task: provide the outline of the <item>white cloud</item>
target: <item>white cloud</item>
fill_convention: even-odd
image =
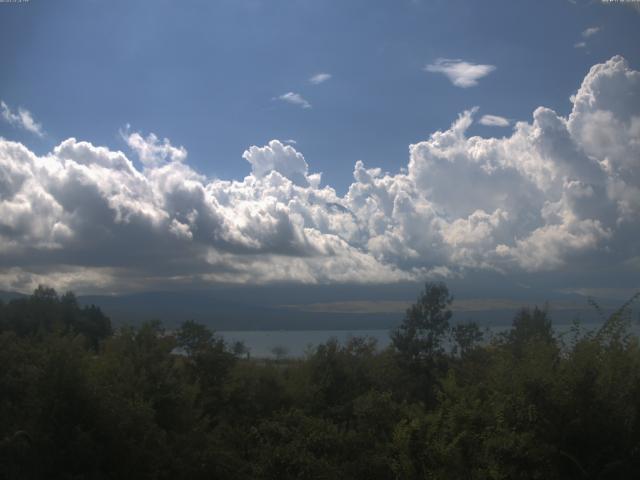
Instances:
[[[168,161],[175,161],[180,162],[185,160],[187,156],[187,151],[182,147],[177,148],[172,146],[166,137],[161,143],[156,135],[152,133],[145,138],[138,133],[131,133],[127,132],[122,132],[123,137],[131,149],[136,152],[141,162],[146,166],[157,166]]]
[[[306,109],[311,108],[311,104],[298,93],[288,92],[284,94],[276,97],[276,99],[295,105],[299,106]]]
[[[425,67],[426,71],[434,73],[442,73],[456,86],[464,88],[475,86],[478,84],[478,80],[488,75],[497,68],[493,65],[475,64],[457,59],[452,59],[438,58],[434,64],[430,64]]]
[[[8,106],[4,101],[0,101],[0,111],[3,119],[8,123],[14,126],[24,129],[41,137],[45,134],[44,133],[41,125],[35,121],[31,113],[27,110],[19,107],[16,113],[12,112]]]
[[[479,123],[486,126],[505,127],[510,125],[510,121],[503,117],[495,115],[483,115],[479,121]]]
[[[284,145],[279,140],[272,140],[269,144],[263,147],[252,146],[243,153],[242,157],[251,164],[253,177],[262,178],[274,171],[279,173],[296,184],[301,185],[308,184],[308,166],[303,155],[295,150],[292,146]]]
[[[587,38],[592,36],[596,34],[601,30],[600,27],[589,27],[582,32],[582,36],[585,38]]]
[[[573,109],[567,118],[543,106],[536,109],[530,122],[516,122],[510,136],[495,139],[467,136],[477,110],[464,111],[452,125],[411,146],[407,168],[393,174],[355,162],[353,182],[344,196],[322,183],[300,151],[277,140],[247,149],[242,156],[251,169],[243,180],[208,179],[188,166],[186,150],[154,135],[126,132],[123,136],[143,166],[139,169],[125,153],[69,138],[41,157],[22,144],[0,138],[0,288],[25,289],[42,282],[81,290],[89,284],[104,291],[162,288],[211,282],[256,283],[283,281],[310,283],[347,282],[389,282],[458,275],[470,270],[528,272],[580,269],[582,265],[637,265],[640,205],[640,73],[631,69],[623,58],[618,56],[592,67],[572,99]]]
[[[332,78],[332,75],[328,73],[319,73],[309,78],[309,82],[312,84],[317,85],[322,83]]]
[[[590,27],[586,29],[581,34],[584,39],[587,39],[595,35],[600,32],[601,28],[599,27]],[[574,48],[586,48],[587,46],[587,42],[585,41],[579,41],[574,44]]]

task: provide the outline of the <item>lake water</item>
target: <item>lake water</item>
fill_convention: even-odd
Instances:
[[[286,331],[231,331],[215,332],[229,342],[242,341],[250,350],[251,356],[255,358],[267,358],[274,357],[272,350],[275,346],[285,348],[288,357],[300,357],[304,355],[306,350],[326,342],[333,337],[343,343],[356,336],[361,337],[372,337],[376,339],[379,348],[384,348],[390,343],[389,330],[357,330],[353,331],[337,330],[303,331]]]
[[[288,357],[302,357],[307,350],[326,342],[333,337],[343,343],[354,337],[371,337],[377,340],[378,347],[382,349],[390,344],[389,329],[382,330],[328,330],[306,331],[290,331],[286,330],[274,331],[224,331],[216,332],[228,342],[242,341],[250,350],[251,356],[255,358],[271,358],[275,356],[272,350],[276,347],[281,347],[285,350]],[[555,324],[553,328],[556,334],[561,334],[569,331],[573,324]],[[489,333],[494,335],[509,329],[510,326],[488,326]],[[588,330],[599,328],[602,324],[594,323],[586,323],[581,326]],[[640,333],[637,322],[631,328],[636,334]]]

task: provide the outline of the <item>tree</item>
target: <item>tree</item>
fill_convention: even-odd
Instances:
[[[512,324],[512,328],[508,334],[508,342],[513,346],[515,354],[520,354],[526,344],[535,341],[550,344],[555,343],[555,340],[547,307],[540,309],[536,305],[532,311],[530,308],[522,308],[515,316]]]
[[[483,340],[483,333],[479,326],[474,322],[469,322],[467,323],[460,323],[454,326],[451,331],[452,339],[454,343],[453,348],[453,353],[458,354],[462,357],[466,357],[474,348],[477,344]]]
[[[287,356],[289,352],[287,348],[283,346],[279,345],[272,347],[271,352],[274,356],[277,362],[278,361],[282,361]]]
[[[185,350],[186,353],[190,356],[206,350],[211,347],[215,338],[212,332],[205,326],[192,320],[189,320],[182,323],[176,334],[177,345]]]
[[[404,389],[404,395],[408,394],[410,398],[420,400],[432,408],[436,402],[436,389],[438,385],[438,378],[446,371],[447,365],[443,341],[450,331],[449,321],[452,315],[450,308],[453,299],[444,283],[435,283],[427,282],[416,303],[407,310],[405,318],[400,326],[391,334],[392,344],[397,353],[397,359],[401,370],[407,377],[401,382],[408,387]]]
[[[205,326],[194,321],[185,321],[176,333],[176,340],[177,346],[183,349],[187,355],[185,362],[192,379],[198,382],[200,389],[200,402],[206,413],[213,415],[217,412],[223,400],[223,385],[231,369],[237,360],[234,354],[228,351],[223,339],[215,335]]]
[[[437,354],[443,353],[442,341],[450,329],[449,322],[453,313],[449,308],[453,301],[453,297],[449,293],[447,286],[441,282],[437,283],[427,282],[424,290],[418,298],[417,302],[408,309],[404,320],[398,329],[391,334],[393,346],[405,357],[411,360],[426,360],[431,359]]]
[[[248,361],[250,358],[250,348],[246,346],[246,344],[242,341],[237,340],[239,341],[236,341],[232,344],[231,349],[234,355],[239,358],[245,356]]]
[[[70,291],[59,297],[54,289],[43,286],[39,286],[30,297],[13,299],[6,305],[0,308],[1,314],[0,329],[13,331],[20,336],[40,336],[54,333],[73,336],[82,335],[93,349],[97,350],[99,343],[112,334],[110,319],[95,305],[80,307],[76,296]]]

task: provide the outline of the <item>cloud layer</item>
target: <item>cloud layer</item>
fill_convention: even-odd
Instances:
[[[517,122],[510,136],[497,139],[466,136],[477,110],[464,111],[447,130],[434,132],[428,139],[410,146],[408,167],[393,175],[356,161],[353,182],[344,196],[329,186],[322,186],[320,173],[313,173],[302,153],[277,140],[247,149],[242,156],[251,171],[242,181],[208,179],[187,165],[187,151],[155,136],[123,131],[128,146],[140,162],[139,168],[126,154],[69,137],[46,155],[38,156],[25,145],[0,138],[0,287],[25,291],[42,281],[64,288],[116,291],[218,282],[253,283],[288,281],[311,283],[350,282],[390,282],[460,274],[473,269],[513,272],[555,271],[587,261],[640,266],[638,241],[640,220],[640,72],[633,71],[621,56],[592,67],[572,100],[574,108],[566,118],[543,106],[536,109],[530,122]]]

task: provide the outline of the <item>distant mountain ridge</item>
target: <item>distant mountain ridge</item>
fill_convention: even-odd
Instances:
[[[27,295],[17,292],[8,291],[4,291],[0,290],[0,300],[4,302],[7,302],[13,300],[13,299],[22,298],[26,297]]]
[[[406,308],[414,302],[420,287],[415,284],[399,284],[388,286],[355,286],[348,289],[329,286],[280,285],[272,286],[219,286],[204,290],[164,292],[146,292],[117,295],[78,295],[79,302],[84,305],[96,304],[111,318],[114,325],[131,324],[136,325],[151,320],[159,320],[168,328],[174,328],[187,319],[198,321],[217,331],[250,330],[349,330],[392,329],[402,321]],[[536,305],[542,306],[545,301],[534,301],[525,297],[507,298],[469,297],[455,299],[453,305],[454,321],[475,321],[482,325],[508,325],[519,308]],[[587,322],[598,321],[598,316],[582,296],[564,294],[550,299],[551,318],[557,323],[567,323],[578,317]],[[27,296],[18,292],[0,291],[0,299],[5,302]],[[603,306],[607,312],[615,303]]]

